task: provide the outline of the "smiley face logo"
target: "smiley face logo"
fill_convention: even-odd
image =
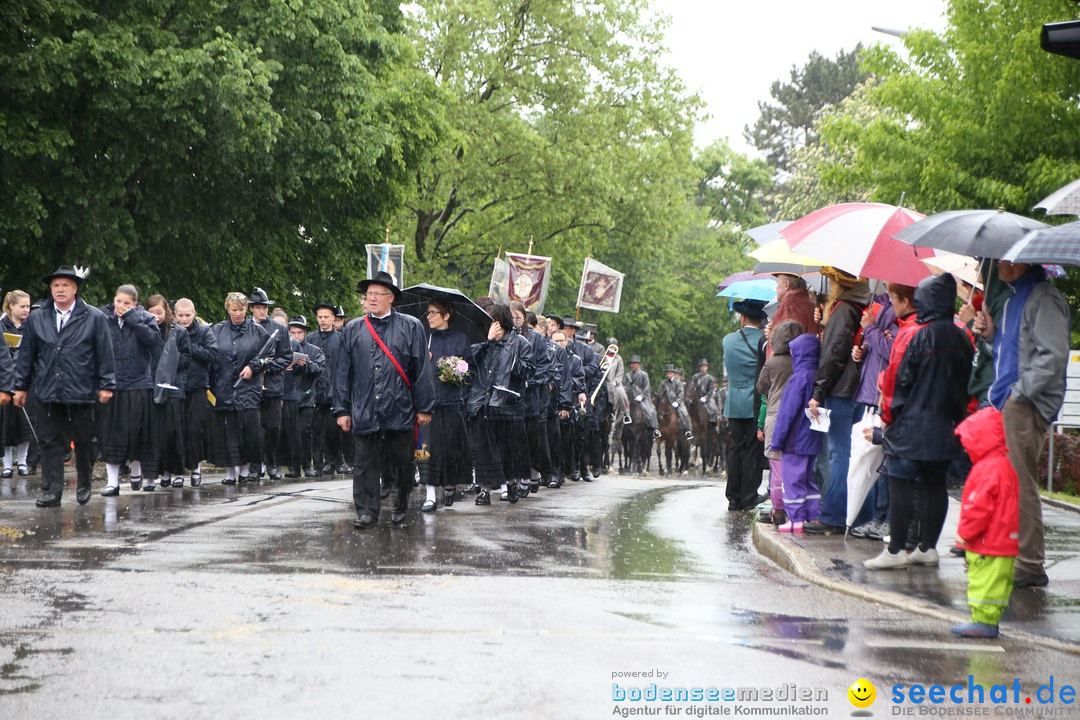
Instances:
[[[860,708],[867,708],[876,700],[876,689],[874,685],[864,678],[860,678],[848,688],[848,697],[853,706]]]

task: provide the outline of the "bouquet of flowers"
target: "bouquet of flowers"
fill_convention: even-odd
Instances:
[[[469,365],[463,358],[455,356],[442,356],[437,362],[438,380],[458,386],[462,386],[466,384],[469,374]]]

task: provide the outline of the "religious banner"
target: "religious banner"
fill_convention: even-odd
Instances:
[[[367,244],[367,279],[372,279],[378,271],[384,271],[393,276],[399,288],[403,288],[403,265],[404,245],[378,244]]]
[[[625,275],[591,258],[586,258],[583,268],[577,303],[578,307],[587,309],[607,312],[618,313],[620,308],[621,296]]]
[[[509,264],[504,260],[499,258],[495,258],[489,287],[488,296],[497,304],[509,304]]]
[[[520,302],[528,309],[540,315],[543,311],[549,284],[551,258],[506,252],[506,259],[509,269],[508,295],[511,301],[516,300]]]

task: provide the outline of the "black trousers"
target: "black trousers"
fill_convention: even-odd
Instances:
[[[195,469],[199,463],[208,458],[208,431],[210,424],[210,408],[205,389],[198,389],[187,393],[184,402],[185,454],[184,466],[188,469]]]
[[[538,417],[525,418],[525,423],[529,449],[530,463],[531,468],[539,473],[540,478],[547,479],[551,476],[551,462],[546,421]]]
[[[397,490],[395,510],[404,511],[407,507],[409,494],[412,490],[414,477],[414,436],[412,430],[400,431],[385,431],[363,436],[353,436],[353,496],[357,515],[368,514],[377,520],[381,503],[380,480]]]
[[[336,423],[336,417],[332,414],[330,405],[319,405],[314,408],[314,414],[312,420],[312,435],[313,441],[312,454],[314,466],[318,470],[327,465],[334,465],[341,454],[341,446],[342,432]]]
[[[890,498],[890,534],[889,551],[894,554],[904,551],[908,542],[916,542],[923,549],[936,548],[948,511],[948,499],[946,479],[948,463],[919,463],[919,475],[915,478],[903,478],[890,475],[888,479]],[[908,537],[912,527],[917,533],[918,537]],[[921,496],[922,502],[919,508],[916,496]]]
[[[282,401],[281,408],[281,422],[278,446],[272,453],[268,453],[264,456],[272,459],[274,465],[283,465],[291,468],[300,466],[302,451],[302,439],[300,431],[300,420],[298,402],[294,400]],[[268,467],[272,466],[270,460],[266,460]]]
[[[94,454],[93,443],[95,419],[94,405],[54,404],[41,403],[38,407],[36,416],[38,433],[41,444],[42,495],[52,494],[61,497],[64,487],[63,471],[64,463],[64,454],[69,442],[75,442],[75,460],[79,489],[90,489]]]
[[[560,464],[563,477],[569,477],[580,474],[578,459],[576,438],[579,428],[572,416],[567,419],[559,421],[561,442],[560,455]]]
[[[306,468],[312,465],[314,444],[313,427],[315,416],[316,408],[310,407],[300,407],[298,418],[301,443],[301,452],[299,462],[301,468]]]
[[[756,505],[757,492],[762,478],[763,443],[757,439],[757,424],[753,418],[729,419],[730,443],[728,457],[726,496],[730,505],[740,509],[749,509]]]
[[[281,454],[278,447],[282,422],[282,397],[262,397],[260,412],[260,421],[262,429],[262,454],[263,462],[268,468],[277,466],[282,461]]]
[[[564,462],[561,456],[562,452],[562,444],[560,428],[560,422],[557,416],[551,416],[546,419],[546,428],[550,458],[550,477],[563,477],[563,472]]]

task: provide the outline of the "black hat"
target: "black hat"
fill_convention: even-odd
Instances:
[[[679,375],[683,375],[684,374],[682,368],[678,367],[675,369],[675,373]]]
[[[665,367],[665,372],[676,372],[676,368],[674,364],[668,363]]]
[[[304,329],[309,329],[308,323],[306,317],[302,315],[298,315],[290,319],[288,323],[288,327],[300,327]]]
[[[614,337],[609,337],[608,340],[608,345],[618,345],[618,340]]]
[[[641,364],[641,360],[640,356],[635,354],[636,355],[631,355],[631,356],[628,362],[632,364],[635,363]]]
[[[585,323],[584,328],[586,332],[595,333],[598,331],[598,326],[593,323]]]
[[[708,366],[709,362],[707,358],[701,358],[698,362],[697,364],[699,367],[703,365]]]
[[[566,327],[577,327],[577,323],[576,319],[572,316],[563,316],[561,319],[562,325]]]
[[[263,289],[259,287],[255,287],[249,295],[248,300],[249,305],[264,305],[269,306],[274,304]]]
[[[345,318],[346,316],[343,306],[337,305],[339,306],[334,306],[334,313],[336,318]]]
[[[564,329],[565,324],[562,318],[558,314],[550,313],[545,315],[546,318],[553,320],[557,323],[559,329]]]
[[[317,313],[318,310],[324,308],[329,310],[336,315],[337,307],[327,300],[322,300],[314,305],[313,309],[313,313]]]
[[[749,299],[734,302],[732,306],[735,311],[752,320],[760,321],[765,319],[767,316],[764,310],[765,302],[758,300]]]
[[[48,285],[53,279],[62,278],[72,279],[80,288],[89,274],[89,268],[75,267],[62,265],[53,273],[44,277],[43,282]]]
[[[357,284],[357,292],[362,295],[366,293],[370,285],[374,284],[383,286],[392,291],[395,302],[399,301],[401,296],[401,291],[397,286],[394,277],[385,271],[378,271],[373,278],[362,280]]]

